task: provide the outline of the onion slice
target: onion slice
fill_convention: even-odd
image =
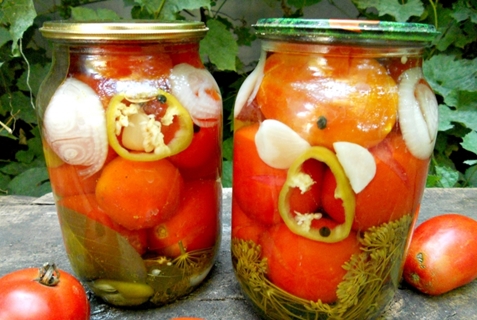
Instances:
[[[43,121],[43,130],[45,139],[59,158],[68,164],[86,166],[86,168],[79,171],[80,175],[88,177],[99,171],[102,167],[106,159],[108,150],[108,142],[106,128],[105,112],[103,106],[99,97],[94,90],[85,83],[74,78],[68,78],[61,84],[53,95],[45,111]]]
[[[182,63],[175,66],[172,70],[169,78],[171,86],[171,92],[177,99],[189,112],[195,124],[201,127],[211,127],[217,125],[221,118],[222,110],[222,101],[219,87],[211,74],[205,69],[196,68],[186,63]]]
[[[420,159],[425,159],[429,158],[433,151],[436,139],[438,128],[438,107],[436,97],[430,88],[419,80],[423,79],[422,68],[413,68],[405,71],[400,77],[399,89],[399,102],[398,106],[399,122],[405,143],[411,154]]]
[[[373,155],[365,148],[357,144],[349,142],[335,142],[333,145],[335,151],[338,159],[350,182],[352,188],[355,193],[361,192],[369,183],[374,177],[376,173],[376,164]]]
[[[254,70],[250,73],[243,83],[239,90],[235,101],[234,110],[234,117],[236,118],[240,113],[243,107],[251,103],[255,98],[264,75],[264,70],[266,58],[266,52],[262,50],[262,52],[257,65]]]
[[[288,169],[295,159],[310,147],[310,144],[289,127],[283,123],[279,121],[271,119],[267,119],[262,122],[255,136],[255,142],[258,154],[263,161],[270,166],[279,169]]]

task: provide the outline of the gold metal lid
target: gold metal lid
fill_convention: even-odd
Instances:
[[[45,38],[57,40],[89,41],[96,40],[134,40],[139,41],[143,40],[186,39],[203,38],[208,30],[204,23],[196,21],[170,21],[136,20],[122,20],[118,21],[59,21],[45,22],[39,30]]]

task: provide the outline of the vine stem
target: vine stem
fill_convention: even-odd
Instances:
[[[435,3],[433,0],[429,0],[431,6],[433,10],[434,16],[434,24],[436,29],[438,28],[438,24],[437,11],[437,7],[439,0],[435,0]]]

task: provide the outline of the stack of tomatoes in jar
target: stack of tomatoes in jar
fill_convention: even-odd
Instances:
[[[265,42],[265,49],[256,68],[243,84],[235,104],[232,228],[232,255],[236,275],[246,296],[265,317],[272,319],[367,319],[376,316],[392,298],[399,281],[403,256],[413,222],[417,214],[427,175],[427,169],[437,133],[437,104],[432,91],[423,78],[420,56],[379,55],[362,47],[276,42]]]
[[[53,93],[42,119],[45,154],[67,252],[76,275],[90,287],[94,293],[114,305],[127,306],[139,305],[149,302],[161,305],[191,291],[210,272],[218,247],[220,234],[222,103],[219,89],[213,78],[203,66],[198,55],[198,44],[158,44],[128,45],[110,43],[106,45],[82,46],[71,46],[68,52],[69,66],[65,77]]]

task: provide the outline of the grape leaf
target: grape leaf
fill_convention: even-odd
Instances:
[[[464,135],[463,141],[461,144],[463,148],[475,154],[477,154],[477,133],[476,131],[472,131],[465,136]]]
[[[287,3],[290,5],[295,7],[296,8],[302,8],[316,4],[321,2],[321,0],[287,0]]]
[[[51,192],[51,186],[48,180],[48,173],[46,167],[35,167],[27,170],[14,177],[8,184],[9,193],[13,194],[34,196],[37,197],[45,194],[46,193]]]
[[[233,36],[221,22],[212,19],[207,22],[207,25],[209,31],[200,44],[200,54],[208,56],[210,61],[220,70],[229,70],[236,71],[236,66],[235,62],[238,52],[238,46]]]
[[[378,12],[380,16],[388,15],[392,16],[399,22],[406,22],[410,17],[415,16],[421,16],[424,11],[424,6],[420,0],[410,0],[403,3],[397,0],[353,0],[354,4],[360,9],[365,10],[369,8],[375,8]]]
[[[458,2],[453,5],[453,10],[454,9],[451,15],[455,18],[456,21],[460,22],[465,20],[470,19],[470,21],[477,24],[477,13],[476,9],[472,10],[469,5],[465,4],[468,1],[460,0]]]
[[[0,15],[0,23],[4,25],[9,25],[9,31],[11,38],[13,41],[12,47],[12,51],[15,55],[19,55],[18,51],[18,42],[22,37],[25,31],[32,25],[34,20],[37,15],[34,5],[33,0],[4,0],[0,2],[0,10],[3,12]]]
[[[202,7],[210,8],[210,0],[135,0],[134,2],[138,4],[142,9],[146,9],[148,13],[152,15],[155,19],[175,20],[177,13],[183,10],[194,10],[198,9]],[[136,14],[141,14],[140,12],[136,12]]]
[[[107,9],[97,9],[96,11],[92,9],[84,7],[75,7],[71,8],[71,12],[72,18],[78,21],[82,21],[103,20],[117,20],[122,19],[114,11]]]
[[[457,106],[458,101],[458,91],[464,91],[473,92],[477,91],[477,58],[472,60],[464,59],[458,59],[452,55],[440,54],[434,56],[428,60],[426,60],[423,66],[423,70],[425,77],[435,92],[436,92],[443,96],[445,103],[450,106]]]
[[[36,96],[38,92],[39,88],[41,84],[45,78],[45,75],[49,72],[51,64],[48,64],[44,66],[40,64],[34,64],[30,66],[30,70],[25,70],[18,80],[17,85],[20,90],[27,92],[31,90],[34,96]],[[29,84],[28,87],[27,80]]]
[[[25,95],[20,91],[16,91],[9,95],[6,94],[0,97],[0,114],[10,113],[14,115],[16,119],[21,119],[28,123],[33,124],[37,124],[37,118],[31,102],[30,98]]]

